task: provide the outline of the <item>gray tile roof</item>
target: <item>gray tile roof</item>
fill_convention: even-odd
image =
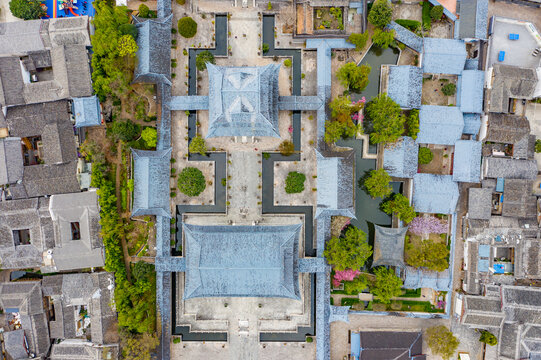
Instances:
[[[75,117],[75,126],[79,128],[81,127],[100,126],[102,118],[101,113],[100,103],[98,97],[94,95],[94,96],[78,98],[73,98],[73,113]]]
[[[467,55],[466,50],[465,42],[461,40],[438,38],[424,38],[423,45],[423,70],[425,73],[444,74],[453,74],[458,75],[462,73],[464,68]]]
[[[383,158],[383,167],[391,176],[401,178],[412,178],[417,173],[418,165],[418,155],[419,147],[411,137],[401,137],[397,142],[393,143],[385,144]]]
[[[82,45],[69,45],[56,47],[51,50],[51,54],[53,69],[55,80],[59,82],[62,86],[64,91],[68,97],[87,97],[92,95],[93,91],[90,72],[90,64],[86,46]]]
[[[458,185],[453,180],[451,175],[437,175],[420,173],[414,176],[413,201],[414,208],[417,212],[443,214],[451,214],[455,212],[459,196]]]
[[[91,45],[89,31],[88,32],[89,24],[89,16],[79,16],[77,17],[69,17],[48,19],[48,38],[45,38],[51,43],[47,46],[53,47],[57,46],[80,45],[89,46]]]
[[[167,150],[147,151],[132,149],[132,154],[134,161],[134,199],[132,207],[132,216],[147,215],[158,215],[170,217],[169,202],[169,187],[170,161],[172,148],[168,148]]]
[[[24,92],[24,84],[21,72],[20,63],[20,59],[13,57],[0,57],[0,105],[5,106],[24,104],[25,103]]]
[[[416,143],[421,144],[454,145],[457,140],[461,138],[464,126],[463,114],[458,107],[422,105],[419,114],[420,131],[417,136]]]
[[[458,140],[455,144],[454,158],[453,163],[453,180],[459,182],[478,183],[481,181],[481,177],[482,143],[478,141],[468,140]]]
[[[26,359],[29,357],[25,347],[25,332],[22,328],[18,330],[5,332],[3,335],[3,341],[6,354],[10,359],[18,360],[21,359]]]
[[[509,114],[495,113],[488,113],[488,124],[487,133],[484,141],[494,142],[508,144],[514,144],[518,142],[530,133],[530,125],[528,119],[523,116]]]
[[[207,69],[209,76],[209,127],[206,138],[225,136],[261,136],[280,137],[278,122],[278,77],[280,65],[272,64],[261,67],[223,67],[207,64]]]
[[[28,20],[24,21],[6,22],[0,23],[0,55],[6,56],[23,54],[32,51],[44,50],[47,46],[48,41],[46,32],[47,26],[47,20]]]
[[[472,219],[476,219],[489,220],[491,216],[492,204],[492,189],[486,188],[471,188],[467,191],[469,192],[468,203],[468,217]]]
[[[490,178],[522,179],[533,180],[536,178],[538,172],[537,168],[537,164],[535,160],[525,160],[496,157],[484,157],[483,162],[484,172],[484,176]]]
[[[355,156],[353,151],[338,152],[331,154],[325,153],[324,155],[315,149],[317,162],[317,207],[315,217],[318,217],[324,214],[331,215],[340,215],[355,218],[354,189],[355,174],[354,170]]]
[[[404,246],[406,233],[408,229],[407,227],[395,228],[388,228],[375,225],[375,230],[374,247],[372,267],[383,265],[388,266],[405,267],[404,260]]]
[[[21,138],[9,137],[7,138],[0,139],[0,184],[11,184],[23,179],[23,160],[21,148]]]
[[[422,338],[422,332],[405,332],[383,331],[362,331],[360,334],[360,355],[359,359],[381,360],[396,359],[404,360],[423,359]]]
[[[64,271],[92,267],[100,267],[104,265],[104,258],[102,242],[100,236],[98,198],[95,190],[68,194],[59,194],[51,196],[49,208],[54,225],[56,244],[52,254],[56,271]],[[78,222],[80,229],[80,240],[72,240],[71,223]]]
[[[488,0],[470,0],[468,1],[461,1],[460,4],[459,36],[462,39],[476,39],[487,40],[488,8]]]
[[[23,176],[23,181],[22,185],[12,186],[9,189],[12,194],[14,199],[27,198],[49,195],[76,192],[80,191],[80,187],[76,177],[77,165],[76,161],[71,161],[67,163],[48,165],[36,165],[24,167]],[[13,192],[17,189],[16,193]]]
[[[392,22],[386,26],[387,29],[395,31],[395,39],[399,41],[412,49],[417,52],[422,52],[423,46],[423,39],[412,32],[408,29],[398,24],[394,21],[390,21]]]
[[[166,18],[154,19],[148,19],[142,22],[137,21],[136,25],[139,31],[137,39],[138,48],[137,55],[138,61],[134,76],[134,82],[166,83],[170,85],[170,72],[171,66],[170,62],[171,54],[171,24],[172,14]]]
[[[502,216],[518,217],[527,218],[536,216],[537,212],[537,206],[536,197],[532,194],[533,185],[533,181],[514,179],[506,179],[504,185],[504,195],[502,211]]]
[[[298,243],[302,224],[282,226],[205,226],[193,225],[183,223],[183,232],[185,236],[186,275],[184,295],[184,299],[199,297],[218,296],[279,297],[300,299],[298,284]]]
[[[69,340],[67,341],[63,341],[57,344],[53,344],[51,348],[50,360],[102,360],[101,353],[103,348],[94,346],[90,343],[80,340]]]
[[[490,90],[489,107],[490,112],[507,113],[509,109],[509,104],[510,98],[521,99],[532,99],[536,86],[538,80],[536,70],[532,69],[500,64],[494,64],[493,68],[492,89]]]
[[[423,71],[420,67],[407,65],[397,66],[390,65],[389,68],[389,72],[387,92],[389,96],[403,108],[411,109],[412,108],[421,108],[421,103],[422,85]]]

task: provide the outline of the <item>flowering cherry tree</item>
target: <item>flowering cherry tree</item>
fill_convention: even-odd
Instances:
[[[341,281],[351,281],[361,273],[359,270],[345,269],[347,270],[341,271],[336,271],[332,281],[335,288],[340,286]]]
[[[416,217],[410,222],[409,227],[410,232],[416,235],[420,235],[432,233],[439,234],[447,233],[448,229],[448,224],[446,220],[441,220],[435,217],[429,216],[431,217]]]

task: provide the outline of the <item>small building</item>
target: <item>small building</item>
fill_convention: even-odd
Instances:
[[[470,140],[458,140],[455,144],[455,148],[453,164],[453,181],[460,182],[475,183],[479,183],[481,180],[482,145],[481,142]]]
[[[414,176],[413,189],[413,206],[417,212],[440,214],[453,214],[456,210],[459,194],[458,186],[451,175],[436,175],[419,173]]]
[[[537,203],[536,196],[534,196],[532,192],[533,186],[533,181],[517,179],[505,179],[504,186],[503,199],[502,216],[506,216],[524,218],[531,218],[537,216]]]
[[[458,99],[458,105],[461,111],[465,113],[475,113],[479,114],[483,113],[484,91],[484,83],[485,75],[484,71],[478,70],[464,70],[458,77],[457,95]]]
[[[99,234],[99,213],[96,190],[80,193],[54,195],[49,198],[40,198],[4,201],[0,203],[0,212],[4,215],[0,219],[0,260],[4,268],[11,269],[40,267],[42,272],[48,272],[69,271],[77,269],[104,266],[103,244]]]
[[[372,267],[381,266],[392,266],[405,268],[404,257],[404,250],[405,238],[408,228],[409,227],[392,228],[388,228],[375,225],[375,231],[374,246]]]
[[[464,127],[464,121],[462,113],[458,107],[422,105],[419,114],[419,124],[420,130],[417,136],[416,143],[421,144],[452,145],[461,138]]]
[[[367,359],[376,360],[383,359],[420,360],[426,360],[426,355],[424,355],[422,349],[423,345],[422,332],[403,332],[381,331],[364,331],[360,332],[351,332],[351,358],[356,359]]]
[[[138,30],[137,42],[138,48],[136,55],[138,60],[133,79],[134,83],[165,83],[171,85],[170,79],[171,75],[170,53],[171,49],[171,25],[172,14],[166,18],[152,19],[146,19],[136,18],[136,26]]]
[[[464,69],[467,56],[465,42],[462,40],[439,38],[424,38],[423,43],[422,64],[424,73],[439,74],[445,74],[460,75]]]
[[[354,151],[349,151],[333,153],[321,153],[315,149],[317,162],[317,207],[315,215],[316,218],[322,215],[328,215],[335,216],[339,215],[348,217],[355,218],[355,204],[354,193],[355,173],[354,169],[355,159],[355,155]]]
[[[503,153],[514,158],[532,159],[535,151],[535,135],[530,135],[530,124],[526,117],[517,115],[498,113],[489,113],[488,122],[487,134],[484,141],[491,143],[484,146],[486,155],[499,154]]]
[[[275,63],[260,67],[224,67],[207,64],[207,69],[209,76],[209,125],[206,138],[225,136],[259,136],[280,137],[278,122],[278,77],[280,66]]]
[[[489,188],[470,188],[468,191],[468,215],[467,215],[470,219],[489,220],[491,216],[492,210],[492,198],[493,190]]]
[[[200,297],[280,297],[300,300],[298,258],[298,245],[302,224],[279,226],[215,226],[211,225],[203,226],[183,223],[182,227],[185,240],[186,273],[185,277],[184,300]]]
[[[170,218],[169,199],[169,188],[170,162],[172,148],[164,150],[150,151],[132,149],[132,154],[134,166],[133,176],[134,180],[134,191],[132,209],[132,216],[151,215],[162,216]]]
[[[397,142],[384,145],[383,162],[383,167],[391,176],[399,178],[412,178],[417,173],[418,165],[418,155],[419,147],[411,137],[404,136],[400,138]]]
[[[450,291],[452,286],[452,276],[451,271],[447,269],[441,272],[430,270],[423,268],[415,268],[407,265],[403,274],[403,287],[408,289],[429,288],[438,291]]]
[[[23,159],[21,149],[21,139],[16,137],[9,137],[5,138],[0,138],[0,184],[12,184],[22,180],[23,178]]]
[[[387,92],[389,97],[399,104],[401,108],[408,109],[417,109],[421,107],[421,105],[423,70],[416,66],[405,65],[403,66],[396,66],[392,65],[388,67],[389,72],[388,77]]]
[[[516,179],[535,180],[538,172],[536,160],[529,160],[515,159],[500,157],[483,157],[483,177],[497,179],[497,178],[512,179]]]
[[[74,98],[72,103],[73,107],[72,112],[75,118],[75,125],[77,128],[86,127],[98,126],[102,125],[103,119],[101,111],[100,103],[98,98],[95,94],[94,96],[79,98]]]
[[[50,343],[48,324],[43,301],[40,281],[24,281],[18,282],[0,283],[0,308],[2,308],[5,315],[5,324],[3,336],[5,348],[8,358],[19,359],[28,359],[28,351],[39,357],[46,356],[49,349]]]
[[[515,99],[524,99],[529,100],[541,94],[536,94],[536,86],[538,82],[538,77],[535,69],[527,68],[522,68],[515,66],[499,64],[494,64],[489,87],[489,111],[497,113],[514,113],[514,103]]]
[[[481,40],[487,40],[487,31],[488,9],[488,0],[472,0],[460,2],[460,17],[459,21],[455,21],[455,26],[458,26],[459,39],[465,39],[472,40],[476,39]]]

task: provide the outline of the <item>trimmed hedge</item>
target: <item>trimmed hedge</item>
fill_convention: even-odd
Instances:
[[[427,1],[422,2],[422,17],[423,29],[425,30],[429,30],[431,29],[432,19],[430,14],[432,6],[428,1],[429,0],[425,0]]]
[[[188,167],[183,169],[180,173],[178,177],[178,189],[183,193],[189,196],[197,196],[205,190],[206,186],[206,182],[205,178],[203,174],[199,169],[192,167]]]
[[[303,191],[304,189],[304,183],[306,179],[306,177],[303,173],[295,172],[289,172],[285,182],[286,183],[285,188],[286,193],[288,194],[299,193]]]
[[[179,34],[185,38],[191,38],[195,36],[197,32],[197,23],[190,17],[184,17],[178,20],[178,30]]]
[[[413,32],[415,32],[421,28],[421,22],[415,20],[405,19],[399,19],[395,20],[396,23],[408,29]]]
[[[433,159],[433,155],[432,151],[428,148],[424,147],[420,147],[422,148],[419,148],[418,156],[418,160],[419,164],[429,164],[432,160]]]

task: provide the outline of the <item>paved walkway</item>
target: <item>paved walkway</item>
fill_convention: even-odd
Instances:
[[[7,22],[22,21],[22,20],[12,15],[9,9],[9,4],[10,0],[0,0],[0,23],[5,22]]]

